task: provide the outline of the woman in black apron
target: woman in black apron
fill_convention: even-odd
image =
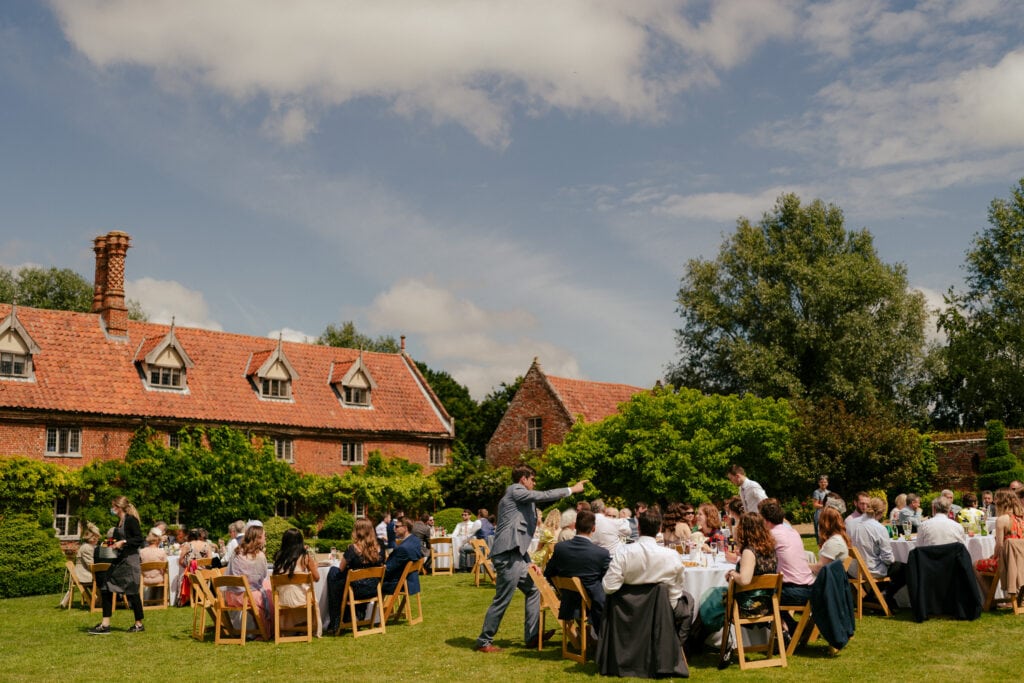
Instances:
[[[115,593],[125,595],[134,613],[135,623],[127,632],[135,633],[144,631],[143,621],[144,615],[140,594],[141,571],[139,553],[139,549],[144,542],[137,510],[124,496],[119,496],[111,501],[111,513],[117,516],[119,520],[112,537],[106,540],[107,545],[117,551],[117,557],[112,562],[101,583],[102,619],[101,623],[89,630],[89,634],[98,635],[111,633],[110,621]]]

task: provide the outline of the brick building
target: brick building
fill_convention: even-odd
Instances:
[[[134,432],[143,425],[164,433],[168,445],[175,446],[178,430],[185,426],[207,424],[227,425],[273,443],[277,456],[303,472],[321,474],[343,473],[375,449],[431,468],[444,465],[454,436],[454,423],[402,346],[401,353],[377,353],[166,325],[129,321],[123,291],[128,234],[115,232],[95,239],[96,273],[93,313],[35,309],[0,303],[0,457],[19,455],[76,467],[96,459],[123,459]],[[59,503],[56,509],[60,520],[72,517]],[[61,535],[74,535],[73,529],[58,529]]]
[[[514,464],[523,453],[544,450],[548,445],[561,442],[578,417],[589,423],[596,422],[616,413],[620,404],[646,389],[634,386],[564,378],[546,375],[535,358],[486,448],[486,460],[496,466]]]

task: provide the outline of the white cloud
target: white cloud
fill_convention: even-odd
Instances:
[[[126,281],[125,286],[126,297],[139,301],[151,322],[169,324],[173,318],[177,325],[185,327],[194,327],[219,331],[224,328],[210,316],[208,306],[202,293],[189,289],[177,282],[144,277],[136,280]]]
[[[928,313],[925,324],[925,333],[926,341],[930,343],[935,342],[943,345],[946,341],[945,332],[937,329],[938,312],[946,307],[942,293],[929,288],[919,286],[912,288],[924,295],[925,301],[925,306]]]
[[[309,119],[303,109],[296,107],[289,107],[281,111],[272,112],[263,122],[262,130],[268,137],[275,138],[286,144],[295,144],[303,141],[314,128],[314,124]]]
[[[311,344],[315,344],[319,335],[311,335],[305,332],[285,327],[280,329],[269,331],[266,336],[275,340],[280,338],[284,341]]]
[[[815,192],[810,188],[799,186],[775,186],[756,193],[712,192],[684,195],[674,194],[667,197],[656,206],[655,212],[674,217],[709,219],[721,222],[731,222],[742,216],[755,221],[774,207],[779,196],[786,193],[794,193],[806,200],[813,198]]]

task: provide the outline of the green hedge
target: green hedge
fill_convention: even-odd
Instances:
[[[463,508],[445,508],[433,514],[435,527],[444,527],[447,533],[451,534],[458,523],[462,522],[461,514]]]
[[[6,598],[56,593],[60,590],[64,568],[65,559],[53,529],[41,528],[38,518],[23,514],[0,515],[0,598]]]

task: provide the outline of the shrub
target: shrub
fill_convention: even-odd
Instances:
[[[272,563],[274,557],[280,548],[283,533],[290,528],[295,528],[287,519],[279,517],[271,517],[264,522],[266,542],[266,549],[265,551],[268,563]]]
[[[0,516],[0,598],[5,598],[56,593],[60,590],[65,559],[53,529],[41,528],[35,515],[11,514]]]
[[[1005,429],[1003,423],[998,420],[993,420],[986,423],[986,457],[980,464],[980,472],[977,482],[979,488],[995,490],[1002,487],[1008,486],[1010,482],[1016,479],[1024,479],[1024,469],[1017,458],[1010,450],[1009,444],[1005,436]]]
[[[353,530],[355,519],[351,513],[346,510],[337,509],[327,515],[318,535],[326,538],[343,539],[350,539]]]
[[[446,508],[434,513],[435,528],[443,526],[447,533],[451,534],[457,524],[462,521],[461,516],[462,508]]]
[[[813,504],[809,501],[803,501],[798,498],[791,498],[783,503],[783,508],[786,518],[793,524],[801,524],[811,522],[813,517]]]

